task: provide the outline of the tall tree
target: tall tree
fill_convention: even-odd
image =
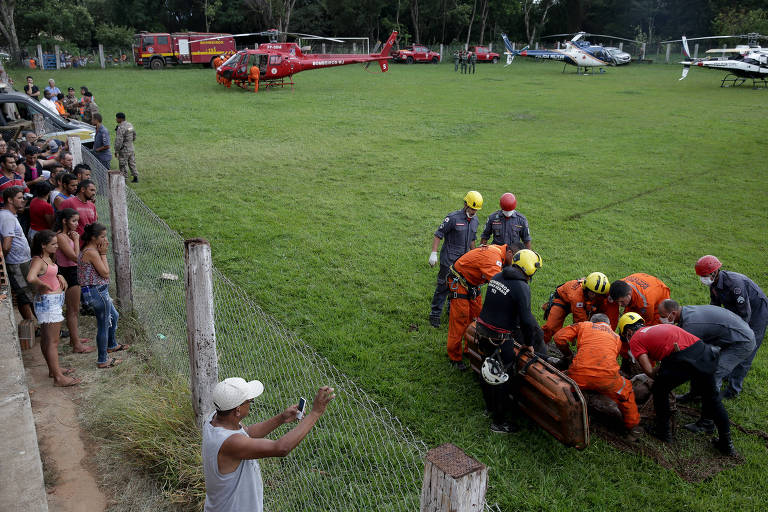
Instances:
[[[410,7],[411,17],[413,25],[414,43],[421,43],[420,37],[419,14],[419,0],[410,0]]]
[[[14,62],[21,61],[21,56],[14,18],[15,0],[0,0],[0,31],[8,43],[11,56]]]
[[[534,41],[540,30],[546,23],[550,8],[559,0],[522,0],[526,33],[529,45],[533,45]]]
[[[267,26],[276,28],[282,32],[288,32],[290,24],[291,15],[297,0],[244,0],[245,5],[256,13],[260,14],[264,22]],[[283,33],[279,39],[284,42],[286,37]]]
[[[481,28],[479,41],[480,45],[484,45],[484,37],[486,25],[489,13],[489,0],[482,0],[481,7]]]
[[[474,0],[473,3],[472,11],[468,25],[467,32],[465,47],[468,47],[469,45],[471,34],[472,27],[474,20],[476,12],[477,2],[477,0]]]

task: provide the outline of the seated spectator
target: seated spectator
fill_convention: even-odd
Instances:
[[[47,200],[50,193],[50,186],[45,180],[34,184],[31,189],[34,196],[29,204],[30,227],[28,234],[28,238],[31,242],[37,233],[45,230],[49,230],[53,227],[53,223],[55,216],[53,206]]]
[[[54,97],[61,93],[60,89],[55,85],[55,81],[52,77],[48,81],[49,86],[45,87],[44,92],[47,91],[51,93]]]
[[[43,94],[44,94],[44,99],[40,100],[40,104],[50,111],[51,113],[56,114],[58,113],[54,100],[54,96],[46,89]]]
[[[34,306],[40,326],[41,350],[49,369],[49,377],[54,378],[54,386],[62,387],[78,385],[82,380],[66,376],[74,371],[70,369],[62,370],[59,364],[58,347],[61,325],[63,320],[62,309],[67,284],[63,277],[58,274],[58,267],[54,261],[54,256],[58,247],[58,242],[55,233],[49,230],[38,232],[33,241],[31,252],[33,256],[27,276],[28,283],[38,289],[34,299]]]
[[[59,176],[58,181],[59,184],[57,188],[52,191],[49,197],[49,201],[53,206],[55,211],[59,211],[60,209],[61,202],[74,196],[79,181],[75,175],[69,173],[65,173]]]
[[[27,83],[24,87],[24,92],[29,96],[35,99],[40,100],[40,93],[39,88],[35,85],[32,77],[27,75],[26,79]]]
[[[67,111],[63,104],[64,94],[60,92],[56,95],[55,105],[58,113],[63,117],[67,117]]]
[[[62,103],[65,108],[67,112],[67,116],[71,118],[80,118],[80,112],[79,107],[80,102],[75,95],[75,89],[72,87],[68,87],[68,94],[62,99]]]
[[[96,186],[91,180],[83,180],[78,183],[76,190],[75,196],[61,202],[58,207],[59,209],[70,208],[75,209],[80,216],[80,219],[77,230],[81,238],[81,248],[82,246],[82,240],[85,226],[94,223],[98,221],[98,215],[93,200],[96,194]]]
[[[35,318],[32,311],[33,293],[27,282],[26,277],[29,270],[31,257],[29,244],[17,217],[19,211],[25,207],[24,192],[21,187],[11,187],[3,190],[2,195],[5,206],[0,211],[0,237],[2,241],[2,248],[11,289],[15,293],[17,306],[22,318],[26,320],[31,320]]]
[[[126,350],[130,346],[116,343],[115,333],[118,325],[119,315],[109,294],[109,285],[110,271],[107,259],[108,240],[106,234],[106,227],[97,223],[86,225],[81,241],[82,248],[78,260],[78,281],[81,286],[83,303],[93,308],[96,312],[97,324],[97,347],[98,355],[97,364],[98,368],[111,368],[123,361],[112,357],[108,357],[108,353]]]
[[[75,210],[67,208],[61,211],[57,216],[54,229],[57,234],[58,248],[55,256],[59,271],[68,285],[65,294],[66,316],[66,324],[70,334],[70,344],[74,353],[86,353],[94,351],[95,347],[85,345],[88,339],[79,337],[79,318],[81,291],[77,275],[78,260],[80,252],[79,235],[77,231],[79,215]]]

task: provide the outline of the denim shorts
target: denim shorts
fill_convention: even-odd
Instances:
[[[64,319],[62,313],[62,307],[64,303],[64,292],[50,294],[36,295],[34,302],[34,308],[39,324],[62,322]]]

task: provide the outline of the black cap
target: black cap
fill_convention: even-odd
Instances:
[[[76,90],[72,87],[70,87],[69,86],[68,91],[74,91]]]
[[[116,118],[121,119],[125,119],[126,117],[124,113],[123,112],[119,112],[116,114]]]

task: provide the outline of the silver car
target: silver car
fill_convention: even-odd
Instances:
[[[627,64],[631,62],[631,55],[628,53],[623,51],[616,47],[605,47],[604,49],[613,57],[617,65]]]
[[[34,114],[40,114],[43,119],[44,138],[48,139],[55,138],[65,143],[67,136],[78,136],[84,145],[90,147],[94,141],[95,127],[81,121],[65,118],[47,109],[36,100],[23,93],[15,92],[7,86],[0,88],[0,131],[6,139],[16,137],[24,130],[34,131]]]

